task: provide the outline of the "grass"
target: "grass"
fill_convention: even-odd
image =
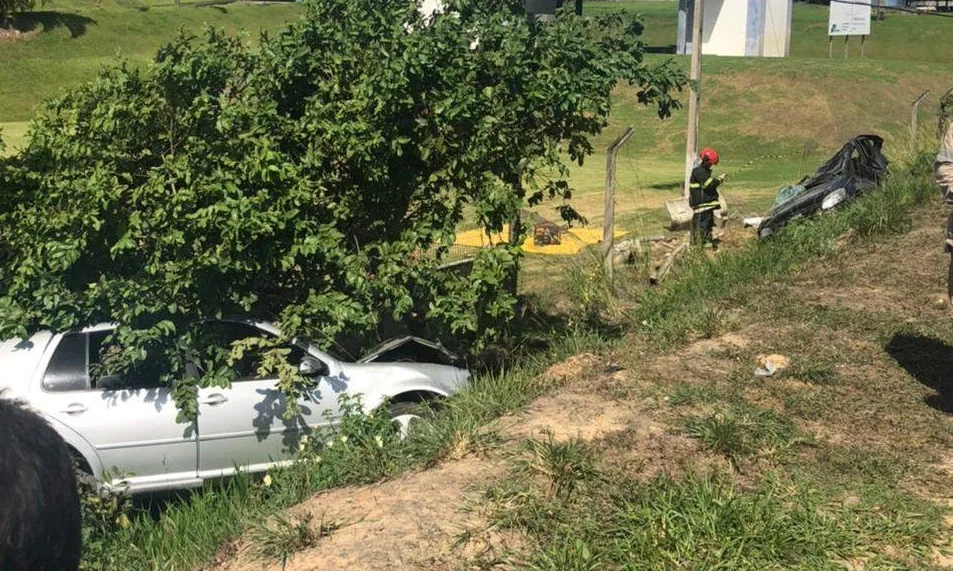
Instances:
[[[196,34],[206,25],[219,26],[231,32],[247,32],[251,41],[262,30],[273,30],[301,13],[301,7],[292,3],[265,5],[244,4],[210,5],[184,2],[178,9],[169,2],[138,0],[102,0],[94,3],[75,0],[54,0],[44,4],[42,10],[18,16],[14,24],[27,35],[24,39],[0,43],[0,74],[5,79],[0,86],[0,122],[20,122],[29,120],[33,115],[35,106],[42,100],[59,95],[65,89],[91,79],[102,66],[120,56],[135,64],[143,65],[150,61],[159,46],[172,40],[181,31]]]
[[[771,204],[776,189],[810,173],[848,138],[866,130],[886,135],[890,155],[905,147],[909,101],[926,88],[937,94],[945,92],[953,66],[942,57],[949,35],[936,35],[946,22],[940,18],[892,17],[874,24],[867,60],[828,60],[822,34],[827,8],[796,4],[791,59],[705,58],[701,142],[718,148],[724,158],[721,168],[731,176],[723,191],[743,215],[760,213]],[[11,150],[25,143],[26,125],[38,103],[88,79],[118,54],[136,64],[146,65],[159,45],[172,39],[181,28],[193,34],[209,23],[234,32],[246,31],[253,42],[259,30],[274,30],[301,13],[300,5],[288,4],[261,6],[238,3],[212,6],[186,3],[176,10],[167,2],[140,0],[103,0],[94,4],[71,0],[53,0],[40,11],[22,16],[18,25],[28,33],[26,39],[0,44],[0,72],[6,80],[0,87],[0,121]],[[636,126],[636,136],[620,151],[617,216],[623,228],[637,234],[655,234],[665,226],[661,203],[677,196],[683,168],[685,115],[679,111],[669,120],[659,122],[653,110],[637,105],[635,90],[620,86],[613,95],[614,109],[609,127],[595,142],[596,153],[571,171],[575,206],[596,225],[602,222],[605,148],[628,124]],[[646,44],[656,53],[675,44],[676,5],[669,1],[624,0],[609,2],[586,2],[588,12],[623,9],[644,14]],[[931,122],[934,100],[929,100],[921,113],[924,126]],[[545,202],[538,210],[544,217],[555,218],[554,204]],[[650,53],[648,63],[657,63],[673,56]],[[687,70],[688,58],[679,55],[676,64]],[[923,32],[933,39],[933,46],[921,41]]]
[[[330,536],[339,527],[337,523],[321,521],[315,527],[312,514],[307,514],[296,520],[292,520],[280,515],[275,516],[268,522],[255,529],[251,534],[260,554],[263,558],[279,561],[284,569],[288,559],[296,553],[315,546],[320,539]]]
[[[526,473],[543,477],[548,482],[548,495],[554,498],[567,499],[580,487],[598,480],[598,474],[593,456],[587,451],[584,444],[578,440],[573,439],[563,442],[556,440],[550,431],[543,440],[531,439],[524,442],[524,446],[531,457],[520,465]]]
[[[925,554],[936,538],[939,510],[910,495],[867,484],[857,489],[859,495],[845,508],[840,489],[805,475],[767,477],[753,489],[741,491],[725,476],[692,474],[676,480],[664,475],[644,484],[607,475],[586,488],[585,494],[555,500],[537,485],[515,474],[488,490],[487,500],[494,509],[494,526],[523,533],[536,547],[517,562],[517,567],[551,571],[594,569],[840,569],[848,559],[869,559],[891,568],[915,568],[926,561]]]
[[[953,66],[945,55],[953,46],[947,19],[890,14],[884,22],[874,22],[865,59],[827,58],[826,26],[828,7],[795,3],[793,14],[792,53],[790,58],[769,59],[708,56],[704,58],[700,134],[701,145],[716,147],[723,159],[718,169],[730,176],[722,190],[742,217],[766,212],[778,188],[794,183],[812,172],[852,136],[871,132],[885,136],[887,156],[894,158],[904,155],[909,141],[909,103],[923,91],[932,90],[919,116],[923,130],[933,130],[938,96],[950,89]],[[595,225],[601,224],[607,147],[630,124],[637,133],[618,154],[616,215],[622,228],[641,236],[663,232],[668,218],[659,214],[664,201],[679,197],[683,173],[686,117],[681,110],[665,121],[658,121],[654,109],[637,105],[636,89],[621,87],[614,92],[611,123],[594,142],[596,152],[581,166],[571,165],[574,206]],[[588,13],[622,9],[642,14],[645,24],[644,42],[655,52],[674,51],[677,5],[669,1],[624,0],[586,3]],[[670,59],[687,72],[689,57],[655,53],[646,58],[650,65]],[[543,204],[540,214],[553,218],[552,204]],[[936,43],[923,42],[924,33]],[[679,99],[687,103],[685,91]]]
[[[688,435],[702,442],[708,450],[725,456],[735,468],[739,468],[743,459],[749,459],[759,455],[772,455],[784,452],[803,440],[796,426],[791,420],[772,411],[755,407],[745,403],[737,402],[723,410],[698,417],[690,418],[685,425]]]

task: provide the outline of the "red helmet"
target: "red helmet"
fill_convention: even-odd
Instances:
[[[714,149],[710,148],[706,148],[701,151],[700,155],[700,159],[704,162],[709,164],[714,165],[718,164],[719,160],[718,154]]]

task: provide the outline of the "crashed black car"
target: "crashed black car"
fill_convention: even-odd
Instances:
[[[780,204],[776,204],[758,226],[758,238],[767,238],[793,219],[810,216],[848,202],[868,191],[879,187],[887,173],[888,161],[882,153],[883,138],[875,135],[862,135],[849,140],[842,149],[812,175],[804,178],[796,186],[797,194]]]

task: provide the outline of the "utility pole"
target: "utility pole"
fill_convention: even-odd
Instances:
[[[701,57],[703,38],[703,10],[704,0],[694,0],[693,5],[692,40],[692,52],[690,78],[691,80],[688,111],[689,119],[687,134],[686,157],[683,196],[687,198],[689,194],[689,186],[691,173],[697,151],[697,145],[700,93],[701,69]]]

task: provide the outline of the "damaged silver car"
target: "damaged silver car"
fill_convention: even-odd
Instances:
[[[234,365],[236,377],[229,388],[200,388],[196,394],[198,413],[196,421],[185,424],[176,422],[177,411],[167,386],[160,386],[158,377],[143,373],[127,377],[91,375],[106,347],[113,325],[102,325],[65,333],[39,332],[27,340],[9,340],[0,345],[0,388],[9,398],[20,398],[46,417],[67,443],[82,469],[109,486],[121,485],[133,493],[198,486],[208,479],[232,475],[238,470],[260,472],[289,459],[288,453],[302,435],[327,426],[340,418],[339,398],[342,394],[361,395],[364,410],[373,410],[389,399],[391,416],[404,432],[415,419],[413,405],[425,400],[449,396],[465,388],[470,373],[459,365],[457,357],[436,344],[416,337],[405,337],[385,343],[355,363],[338,359],[313,345],[297,341],[289,344],[289,361],[314,382],[299,403],[299,414],[286,420],[287,398],[277,387],[277,378],[257,374],[260,368],[253,352]],[[227,344],[250,337],[282,337],[277,327],[264,321],[239,319],[207,322],[212,338]],[[123,477],[103,476],[105,470],[117,467]]]

